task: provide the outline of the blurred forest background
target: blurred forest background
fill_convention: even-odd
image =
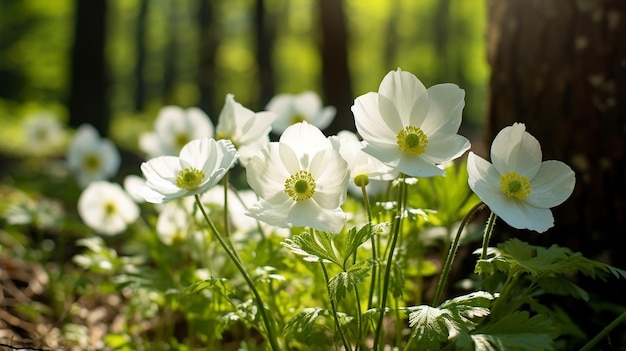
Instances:
[[[337,107],[338,117],[326,132],[331,134],[341,129],[354,129],[350,107],[355,97],[369,91],[376,91],[383,76],[398,67],[415,74],[428,86],[444,82],[454,82],[467,91],[464,125],[479,126],[484,118],[486,85],[488,77],[485,43],[486,9],[484,1],[396,0],[385,1],[285,0],[163,0],[21,1],[1,0],[0,5],[0,116],[3,124],[2,143],[5,148],[18,145],[7,136],[22,116],[37,109],[51,109],[73,126],[86,122],[92,123],[102,132],[128,148],[136,148],[136,131],[149,129],[159,108],[165,105],[199,106],[215,120],[227,93],[233,93],[238,101],[252,110],[262,110],[271,97],[278,93],[298,93],[308,89],[319,92],[326,104]]]
[[[94,125],[125,151],[137,151],[137,133],[151,129],[158,110],[165,105],[200,106],[215,122],[228,92],[246,107],[259,112],[276,93],[319,92],[326,105],[336,106],[338,113],[327,134],[354,127],[350,106],[356,96],[376,90],[384,74],[399,67],[418,76],[426,86],[452,81],[466,91],[466,105],[461,133],[471,138],[473,150],[487,158],[488,146],[500,128],[521,121],[542,144],[544,159],[561,159],[577,172],[577,185],[571,199],[554,210],[557,226],[544,235],[521,233],[523,240],[560,244],[621,268],[626,268],[626,257],[618,244],[626,231],[626,2],[622,0],[343,0],[0,0],[0,169],[0,175],[10,177],[11,162],[25,150],[20,123],[25,116],[46,110],[74,127],[86,122]],[[593,300],[623,302],[624,281],[610,285],[580,282],[585,288],[594,290]],[[580,310],[581,322],[595,322],[594,329],[600,329],[616,312],[615,304]],[[496,229],[506,237],[504,223]]]

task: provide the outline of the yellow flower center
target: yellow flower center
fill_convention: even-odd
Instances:
[[[183,148],[190,140],[191,142],[189,135],[188,135],[185,133],[180,133],[176,135],[174,139],[174,143],[177,149],[179,150]]]
[[[295,201],[302,201],[306,200],[310,198],[314,195],[316,188],[316,183],[313,177],[310,172],[304,171],[299,171],[285,180],[285,187],[284,191]]]
[[[100,167],[100,161],[101,161],[99,156],[95,154],[86,154],[83,158],[83,164],[84,168],[88,171],[96,171],[101,168]]]
[[[200,170],[190,167],[184,169],[180,171],[176,179],[176,185],[181,188],[188,190],[192,190],[198,187],[198,185],[202,182],[205,177],[205,173]]]
[[[500,186],[504,193],[507,197],[512,198],[519,200],[524,200],[530,194],[531,190],[531,185],[529,180],[525,177],[521,175],[516,172],[508,172],[500,177]]]
[[[412,126],[407,126],[397,134],[397,143],[399,147],[400,151],[412,156],[416,156],[422,154],[426,150],[428,143],[428,138],[424,132],[420,128]]]
[[[108,217],[117,213],[117,207],[115,203],[110,201],[104,204],[104,211],[106,216]]]

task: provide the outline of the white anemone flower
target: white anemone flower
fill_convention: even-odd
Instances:
[[[553,160],[542,161],[542,154],[539,142],[532,135],[525,131],[525,124],[516,123],[511,126],[502,129],[495,138],[491,147],[491,163],[471,152],[468,156],[467,168],[469,175],[468,183],[473,192],[499,217],[514,228],[535,230],[540,233],[544,232],[554,225],[553,215],[550,209],[564,202],[572,194],[575,184],[575,175],[571,168],[562,162]]]
[[[247,168],[247,182],[261,199],[248,209],[247,215],[269,224],[281,227],[295,226],[312,228],[335,233],[340,232],[347,217],[340,207],[346,198],[349,170],[346,162],[338,152],[337,146],[316,127],[306,122],[301,122],[288,127],[277,142],[270,143],[251,159]]]
[[[41,112],[27,117],[24,122],[24,129],[26,145],[27,149],[33,153],[42,155],[54,153],[59,150],[65,141],[66,133],[60,121],[54,117],[51,113],[45,112]]]
[[[156,203],[163,203],[174,199],[203,193],[220,181],[225,174],[234,164],[238,158],[238,154],[232,143],[228,140],[222,140],[216,141],[211,138],[203,138],[191,141],[182,148],[179,156],[159,156],[141,164],[141,169],[146,179],[146,185],[142,188],[141,195],[147,202]]]
[[[438,84],[427,89],[413,74],[399,70],[387,73],[380,85],[378,93],[370,92],[356,98],[352,109],[357,130],[365,142],[364,151],[400,172],[410,176],[425,177],[445,175],[445,171],[436,166],[461,156],[470,146],[469,140],[457,134],[461,123],[462,112],[464,105],[464,91],[454,84]]]
[[[128,225],[136,220],[139,216],[139,207],[122,188],[120,185],[106,181],[97,181],[89,184],[86,189],[82,192],[78,201],[78,212],[82,220],[91,228],[102,234],[109,235],[114,235],[120,233],[126,229]]]
[[[235,100],[233,94],[227,94],[225,104],[220,114],[217,126],[217,132],[216,139],[228,139],[234,144],[240,155],[239,160],[245,168],[249,159],[260,149],[270,142],[269,135],[272,124],[277,117],[276,113],[264,111],[256,113],[246,108]]]
[[[336,137],[339,142],[339,151],[341,155],[347,162],[350,172],[350,177],[353,182],[359,186],[363,182],[366,186],[370,179],[385,180],[394,180],[397,176],[397,172],[394,172],[394,169],[384,164],[380,161],[362,150],[365,145],[364,141],[359,141],[357,135],[350,131],[344,130],[337,133]]]
[[[195,233],[192,211],[194,204],[191,198],[183,198],[177,201],[172,201],[164,204],[157,219],[156,230],[158,237],[165,245],[172,245],[176,242],[182,242]]]
[[[117,172],[120,166],[120,155],[115,145],[109,139],[101,138],[97,130],[91,125],[85,124],[78,128],[69,146],[67,154],[67,162],[68,166],[76,175],[78,184],[83,187],[94,181],[105,180],[114,176]]]
[[[192,140],[208,137],[209,138],[214,136],[214,126],[207,114],[197,107],[193,107],[186,109],[176,106],[166,106],[161,108],[155,121],[154,132],[146,133],[139,136],[139,148],[151,158],[164,155],[171,156],[178,155],[183,146]]]
[[[329,126],[336,114],[336,109],[332,106],[323,107],[321,99],[318,94],[312,91],[306,91],[299,94],[280,94],[273,97],[266,106],[266,110],[276,113],[278,117],[274,122],[272,126],[272,131],[277,134],[281,134],[286,128],[293,124],[300,122],[305,121],[317,127],[322,130]]]

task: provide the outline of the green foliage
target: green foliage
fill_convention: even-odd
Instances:
[[[342,266],[343,260],[339,258],[337,250],[333,241],[333,234],[326,232],[314,231],[316,232],[303,232],[302,234],[293,236],[291,239],[285,239],[285,241],[281,244],[290,250],[295,254],[302,256],[305,261],[312,262],[321,262],[334,263],[339,266]]]
[[[351,266],[348,270],[341,272],[330,279],[328,287],[329,287],[330,298],[334,300],[337,303],[341,301],[345,296],[347,292],[351,292],[359,283],[363,282],[370,273],[370,269],[371,265],[369,261],[361,261],[356,264]]]

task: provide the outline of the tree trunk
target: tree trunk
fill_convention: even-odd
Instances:
[[[197,18],[199,31],[198,54],[198,77],[197,77],[200,96],[198,106],[212,117],[217,115],[218,112],[215,107],[214,97],[215,93],[215,69],[216,51],[219,43],[215,28],[213,2],[210,0],[199,0],[199,9]]]
[[[75,19],[74,42],[72,50],[71,75],[71,84],[69,100],[70,126],[77,127],[86,123],[92,124],[103,136],[108,134],[109,120],[109,111],[107,101],[107,88],[105,54],[106,20],[106,0],[75,0]]]
[[[327,134],[334,134],[343,129],[355,130],[352,114],[350,109],[353,102],[353,98],[348,64],[347,45],[347,39],[348,35],[344,15],[343,4],[342,0],[319,0],[321,25],[322,83],[326,105],[336,106],[337,112],[336,118],[326,130]]]
[[[601,260],[621,268],[626,267],[626,256],[616,244],[626,231],[626,2],[619,0],[507,0],[489,0],[488,58],[492,68],[487,134],[489,143],[500,129],[515,122],[525,122],[528,131],[538,139],[542,146],[544,160],[553,159],[564,161],[574,169],[577,179],[576,187],[571,198],[553,210],[556,226],[542,236],[528,235],[524,239],[539,240],[546,244],[556,242],[582,252],[588,257]],[[625,290],[596,283],[603,292],[616,297]],[[625,284],[612,281],[608,284]]]
[[[134,108],[135,112],[139,112],[143,110],[146,98],[146,85],[144,76],[144,72],[146,59],[146,22],[148,11],[148,0],[140,0],[140,9],[137,16],[135,44],[136,52],[136,58],[134,71],[135,81]]]
[[[256,0],[255,13],[255,22],[256,56],[259,73],[260,84],[259,85],[260,92],[259,99],[256,110],[261,110],[275,94],[275,85],[274,72],[272,62],[272,55],[276,28],[275,21],[269,16],[265,8],[265,0]]]

